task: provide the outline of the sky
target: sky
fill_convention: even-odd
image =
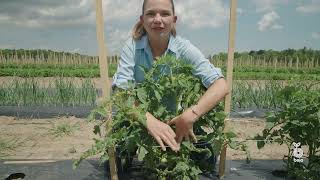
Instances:
[[[98,55],[96,32],[95,0],[0,0],[0,49],[49,49],[57,51],[65,51],[91,55]],[[297,49],[305,47],[316,49],[320,49],[320,0],[237,0],[237,21],[235,50],[239,52],[245,51],[265,49],[281,50],[291,48]],[[175,0],[176,15],[178,16],[177,27],[177,34],[189,40],[206,55],[222,52],[227,52],[228,42],[230,0]],[[138,20],[141,13],[142,0],[103,0],[105,44],[109,55],[120,54],[123,43],[130,37],[131,29]]]

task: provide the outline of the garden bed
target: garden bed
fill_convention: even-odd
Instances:
[[[0,116],[0,138],[8,141],[11,140],[12,148],[6,151],[0,151],[4,156],[0,156],[3,160],[0,164],[0,177],[7,175],[14,171],[30,173],[38,179],[46,173],[53,179],[61,179],[62,175],[71,179],[79,179],[79,177],[86,179],[102,179],[108,175],[103,175],[103,169],[96,166],[98,162],[86,161],[80,165],[78,170],[73,171],[71,160],[79,158],[81,154],[93,144],[93,139],[95,136],[92,132],[94,123],[87,123],[84,119],[73,117],[64,117],[45,119],[36,119],[32,118],[26,119],[22,119],[15,117]],[[245,164],[245,160],[246,156],[244,152],[228,149],[227,154],[227,164],[226,179],[238,179],[242,177],[247,179],[250,177],[254,179],[272,176],[271,171],[276,167],[282,167],[282,156],[287,153],[286,147],[275,144],[269,144],[259,151],[256,146],[256,142],[249,140],[246,144],[248,145],[254,164],[249,165]],[[227,123],[227,128],[232,128],[237,135],[239,140],[243,140],[252,137],[257,133],[261,132],[265,125],[264,119],[250,118],[231,118]],[[52,160],[58,162],[49,162],[42,164],[35,163],[27,164],[3,164],[4,161],[31,160],[40,160]],[[74,127],[74,131],[69,135],[56,136],[60,131],[53,132],[58,126],[63,124],[69,124],[71,129]],[[275,167],[269,160],[278,160]],[[267,169],[271,166],[273,169]]]
[[[17,139],[17,147],[7,153],[6,159],[71,159],[80,157],[80,154],[89,148],[93,143],[93,137],[96,137],[92,131],[94,124],[86,122],[86,119],[73,117],[60,117],[43,119],[10,117],[6,116],[0,116],[0,135],[1,139]],[[226,127],[229,129],[233,129],[236,134],[239,141],[250,139],[262,131],[265,126],[265,120],[260,118],[232,118],[226,122]],[[282,159],[283,155],[287,153],[286,147],[275,144],[267,144],[263,149],[259,150],[258,149],[255,141],[250,140],[246,143],[249,147],[252,159]],[[60,137],[56,137],[48,132],[49,130],[63,124],[67,124],[71,126],[78,124],[78,128],[74,130],[72,134]],[[247,155],[242,151],[228,149],[227,159],[245,159]]]

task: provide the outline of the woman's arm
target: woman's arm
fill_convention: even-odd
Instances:
[[[199,100],[197,104],[197,105],[191,107],[187,109],[180,115],[171,120],[168,124],[170,125],[175,124],[176,128],[176,134],[178,143],[180,143],[183,139],[184,138],[188,140],[190,135],[195,142],[197,141],[197,140],[193,132],[193,125],[202,115],[206,113],[210,110],[222,100],[229,92],[226,81],[222,78],[216,80],[207,90]]]
[[[217,68],[206,59],[199,49],[194,46],[188,41],[181,41],[181,44],[183,44],[181,51],[181,56],[190,63],[193,67],[193,75],[201,79],[202,83],[207,89],[207,90],[199,100],[197,104],[187,109],[180,115],[176,117],[169,122],[169,125],[175,124],[176,128],[177,140],[179,144],[184,138],[188,140],[190,135],[196,142],[196,138],[193,132],[193,124],[200,116],[204,114],[210,110],[222,100],[229,92],[226,81],[225,81],[221,72],[220,68]]]
[[[219,78],[221,79],[216,80],[207,90],[199,100],[197,104],[192,108],[195,112],[197,114],[200,116],[206,113],[212,109],[228,94],[229,94],[229,89],[226,82],[224,78]]]

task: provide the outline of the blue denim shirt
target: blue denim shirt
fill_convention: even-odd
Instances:
[[[151,51],[148,40],[148,36],[144,35],[140,40],[135,40],[131,38],[126,41],[121,53],[120,57],[120,61],[118,65],[117,70],[113,77],[112,87],[117,87],[123,89],[128,89],[128,81],[132,81],[135,83],[141,83],[144,79],[144,73],[139,66],[144,66],[147,70],[151,69],[154,62],[154,58]],[[175,36],[170,35],[168,47],[164,54],[169,54],[173,55],[177,58],[180,58],[189,63],[191,63],[194,68],[192,72],[194,76],[200,78],[204,86],[207,88],[216,80],[222,77],[221,69],[214,67],[214,65],[210,63],[208,59],[204,57],[200,50],[193,45],[187,40],[179,36],[173,37]]]

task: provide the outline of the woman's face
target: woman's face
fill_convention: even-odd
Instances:
[[[172,8],[171,1],[169,0],[147,0],[145,6],[144,13],[140,18],[140,19],[143,23],[143,25],[149,36],[156,39],[162,36],[168,37],[169,34],[171,30],[175,25],[177,18],[173,13]]]

